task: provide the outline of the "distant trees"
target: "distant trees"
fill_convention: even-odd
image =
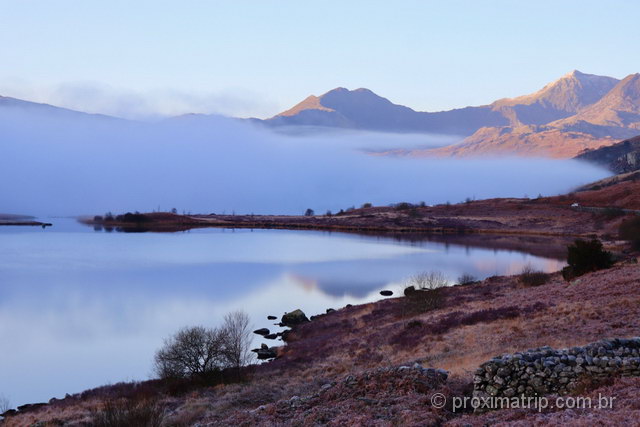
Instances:
[[[363,204],[362,204],[361,208],[364,209],[373,207],[372,206],[372,204],[368,202]]]
[[[314,210],[310,208],[309,208],[305,211],[304,216],[310,217],[308,216],[314,216],[315,214]]]
[[[217,328],[206,328],[202,326],[186,327],[180,330],[172,336],[165,340],[163,347],[156,352],[154,360],[156,374],[161,378],[191,378],[195,377],[206,379],[217,372],[227,368],[235,368],[240,376],[240,368],[251,362],[252,354],[249,349],[251,341],[249,318],[245,312],[236,311],[226,315],[222,326]]]

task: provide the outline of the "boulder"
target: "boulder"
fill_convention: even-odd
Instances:
[[[414,286],[409,286],[404,289],[404,294],[405,296],[409,296],[415,294],[416,290]]]
[[[281,319],[281,325],[291,327],[299,325],[303,323],[309,322],[309,320],[303,311],[299,309],[297,309],[289,313],[285,313]]]
[[[272,359],[277,357],[277,347],[267,347],[267,346],[263,344],[263,346],[256,352],[257,354],[257,358],[260,360],[267,360]],[[263,348],[266,347],[268,348]]]

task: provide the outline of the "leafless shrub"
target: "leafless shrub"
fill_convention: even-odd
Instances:
[[[418,290],[432,290],[441,288],[447,286],[448,282],[446,278],[442,272],[438,271],[432,271],[430,272],[426,272],[420,273],[411,277],[408,282],[409,286],[414,286]]]
[[[226,331],[219,329],[210,329],[200,326],[183,328],[165,341],[164,346],[155,354],[155,370],[160,378],[176,378],[205,377],[225,367],[226,359],[225,345]]]
[[[91,425],[98,427],[152,427],[161,426],[164,416],[163,408],[155,401],[143,401],[135,402],[131,400],[119,400],[121,401],[108,400],[100,411],[94,413]]]
[[[463,285],[469,284],[477,281],[478,279],[474,276],[470,274],[466,273],[464,273],[457,279],[458,284]]]
[[[421,313],[441,307],[443,301],[442,288],[447,286],[448,282],[444,274],[438,271],[431,271],[418,274],[410,278],[407,282],[407,287],[405,290],[404,310],[406,314],[412,314]]]
[[[183,328],[174,335],[166,340],[163,347],[155,353],[155,371],[160,378],[167,379],[191,378],[198,377],[205,379],[227,368],[235,368],[239,379],[242,367],[248,365],[254,355],[250,352],[251,336],[251,330],[249,322],[249,317],[244,311],[236,311],[226,314],[222,327],[216,328],[207,328],[200,326]]]
[[[550,275],[539,270],[535,270],[531,265],[526,265],[522,270],[519,279],[522,284],[526,286],[539,286],[544,284],[549,281]]]

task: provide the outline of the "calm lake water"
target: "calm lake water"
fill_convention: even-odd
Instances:
[[[564,262],[515,251],[474,248],[432,241],[404,242],[386,238],[319,232],[272,230],[232,230],[210,229],[176,233],[117,233],[97,232],[70,219],[46,219],[55,225],[44,230],[38,227],[0,227],[0,394],[8,397],[13,405],[42,401],[106,384],[129,380],[144,380],[151,376],[153,354],[166,337],[185,325],[215,326],[228,310],[243,309],[250,314],[255,328],[274,326],[265,317],[300,308],[308,315],[321,313],[327,309],[379,299],[382,288],[400,292],[405,280],[415,273],[439,269],[454,282],[463,272],[481,278],[498,274],[516,274],[526,263],[547,271],[557,271]],[[257,337],[254,344],[259,345],[263,340]],[[272,346],[280,342],[264,340]]]

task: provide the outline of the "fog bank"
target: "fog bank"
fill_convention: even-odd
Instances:
[[[356,206],[368,202],[380,205],[403,201],[428,203],[459,202],[467,198],[550,195],[565,192],[576,186],[605,177],[609,172],[571,160],[514,158],[506,159],[415,159],[370,156],[362,151],[389,148],[442,145],[445,141],[439,136],[378,134],[342,132],[287,134],[272,132],[247,122],[212,116],[189,116],[153,124],[79,115],[59,115],[8,108],[0,117],[0,212],[23,213],[41,216],[91,214],[108,212],[166,210],[173,208],[191,213],[275,213],[300,214],[308,207],[320,212]]]

